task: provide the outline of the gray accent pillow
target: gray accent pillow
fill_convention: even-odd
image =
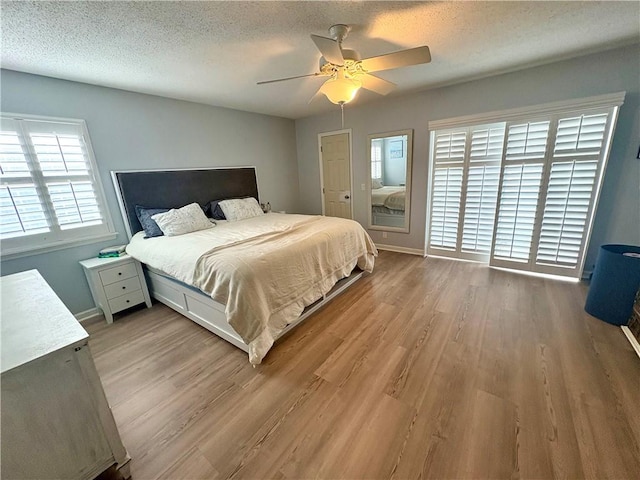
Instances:
[[[219,204],[220,200],[215,200],[210,202],[209,202],[205,208],[205,212],[207,215],[215,220],[227,220]]]
[[[155,208],[136,205],[135,207],[135,211],[139,221],[145,232],[145,238],[150,238],[159,236],[163,236],[163,232],[155,221],[151,217],[156,214],[164,213],[170,210],[167,208]]]

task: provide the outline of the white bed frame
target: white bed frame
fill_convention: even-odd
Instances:
[[[145,272],[148,282],[150,294],[153,298],[169,307],[242,350],[248,353],[249,347],[235,331],[227,321],[225,313],[225,305],[215,301],[204,293],[177,280],[145,266]],[[356,267],[350,276],[338,281],[331,290],[320,299],[306,308],[298,319],[292,322],[278,335],[277,339],[281,338],[323,306],[359,280],[365,273]],[[131,239],[132,233],[125,203],[118,180],[117,175],[129,173],[154,172],[153,170],[110,172],[127,232]],[[178,172],[202,169],[179,169],[170,172]],[[225,167],[218,169],[206,169],[209,170],[227,170],[235,167]],[[236,167],[240,168],[252,168],[255,172],[255,167]]]
[[[235,331],[227,321],[225,313],[225,305],[215,301],[207,295],[187,286],[176,280],[165,276],[145,266],[150,292],[152,297],[195,322],[201,326],[248,353],[249,347]],[[276,340],[287,334],[291,330],[305,320],[324,305],[352,285],[364,275],[363,271],[355,270],[350,276],[337,282],[331,290],[320,299],[306,308],[298,319],[288,325],[278,336]]]

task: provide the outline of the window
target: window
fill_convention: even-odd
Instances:
[[[483,119],[492,121],[468,125],[475,119],[451,120],[432,123],[431,188],[427,243],[427,253],[488,262],[492,265],[573,277],[580,276],[618,109],[625,94],[612,94],[579,101],[537,107],[528,111],[512,111],[486,115]]]
[[[1,119],[0,144],[0,234],[3,255],[65,247],[82,242],[96,241],[116,237],[107,211],[84,121],[12,115],[3,115]]]

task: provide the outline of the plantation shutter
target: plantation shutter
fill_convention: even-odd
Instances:
[[[433,176],[429,252],[442,255],[477,260],[487,260],[491,249],[492,238],[505,128],[504,123],[438,132],[435,138],[434,167]]]
[[[372,179],[381,181],[383,179],[382,168],[382,149],[383,143],[382,139],[376,139],[371,141],[371,175]]]
[[[85,144],[80,125],[74,124],[53,124],[49,122],[25,121],[25,128],[29,137],[49,200],[53,209],[57,225],[63,230],[87,226],[103,224],[103,218],[97,196]]]
[[[593,201],[597,191],[596,181],[604,161],[604,147],[609,116],[608,112],[597,113],[566,117],[558,120],[556,137],[552,157],[546,198],[542,215],[540,236],[536,259],[536,270],[551,273],[579,274],[587,238],[587,227],[593,214]]]
[[[452,131],[448,132],[438,132],[435,139],[435,149],[433,157],[434,164],[433,175],[431,203],[430,247],[445,250],[456,251],[460,215],[463,172],[466,140],[467,135],[466,131]]]
[[[56,121],[26,118],[2,117],[2,126],[0,136],[0,236],[5,254],[58,245],[108,234],[113,230],[104,207],[105,203],[92,161],[82,121]]]
[[[0,188],[0,235],[4,238],[39,233],[50,232],[48,220],[40,190],[32,177],[27,155],[27,147],[22,140],[22,136],[18,133],[20,129],[18,122],[10,119],[2,119],[2,125],[0,135],[0,177],[2,181]]]
[[[469,150],[468,169],[465,183],[464,220],[463,218],[461,249],[464,258],[487,260],[491,250],[496,205],[505,130],[504,123],[491,126],[471,128],[471,144]]]
[[[529,263],[531,254],[536,216],[544,165],[550,121],[509,124],[503,164],[502,183],[499,197],[498,212],[495,224],[495,237],[491,265],[517,267],[514,263]]]
[[[572,101],[549,104],[522,109],[430,122],[432,144],[431,159],[432,188],[430,194],[431,206],[429,212],[427,254],[483,261],[489,260],[489,265],[573,277],[581,276],[597,203],[619,108],[625,98],[623,92]]]

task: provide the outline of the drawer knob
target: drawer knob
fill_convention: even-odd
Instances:
[[[130,301],[131,300],[126,300],[126,303],[129,303]]]
[[[122,288],[123,290],[126,289],[126,286],[123,286]]]
[[[122,272],[118,272],[118,275],[121,276],[122,274]]]

